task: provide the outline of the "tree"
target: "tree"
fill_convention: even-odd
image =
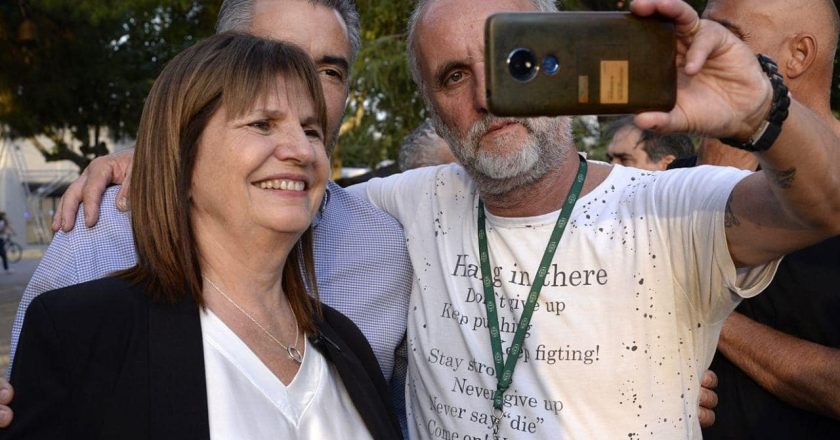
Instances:
[[[413,7],[413,1],[373,0],[359,0],[357,4],[361,17],[363,45],[353,67],[351,89],[347,110],[338,149],[342,162],[346,165],[375,167],[380,161],[396,158],[402,139],[427,116],[424,105],[411,79],[405,55],[405,44],[407,20]]]
[[[39,0],[30,7],[21,8],[20,3],[28,0],[8,0],[0,4],[0,125],[9,127],[12,135],[31,138],[40,134],[50,139],[50,145],[39,145],[47,160],[71,160],[82,168],[95,156],[104,153],[104,138],[117,139],[134,136],[146,94],[165,61],[184,48],[211,33],[221,1],[181,0]],[[375,167],[382,160],[396,158],[401,140],[427,116],[427,111],[411,80],[405,56],[405,33],[407,20],[415,2],[408,0],[356,0],[361,17],[363,45],[354,65],[346,114],[336,156],[346,165]],[[628,0],[560,0],[561,10],[605,10],[626,9]],[[16,35],[25,19],[22,8],[35,25],[37,41],[20,41]],[[576,135],[587,136],[592,124],[576,124]],[[834,90],[840,88],[840,68],[835,70]],[[688,0],[696,9],[701,10],[706,1]],[[840,106],[840,94],[833,94],[833,108]],[[600,158],[597,145],[590,150]]]
[[[48,161],[70,160],[83,169],[94,157],[107,153],[105,146],[106,137],[116,140],[134,136],[145,97],[163,64],[180,50],[212,32],[218,6],[195,0],[109,0],[43,0],[32,6],[21,0],[0,3],[0,77],[0,123],[6,126],[14,137],[30,138]],[[24,26],[37,32],[34,39],[20,39],[17,30]],[[45,137],[50,142],[40,142],[38,135]]]

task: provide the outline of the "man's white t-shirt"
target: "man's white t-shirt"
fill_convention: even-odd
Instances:
[[[548,271],[505,402],[499,438],[520,439],[668,439],[701,437],[696,413],[700,378],[713,356],[723,319],[734,309],[740,298],[755,295],[771,280],[776,264],[737,272],[727,249],[723,217],[726,201],[734,185],[748,174],[734,169],[708,167],[653,173],[616,166],[603,183],[579,199]],[[353,190],[402,222],[415,275],[408,317],[409,374],[406,387],[411,438],[447,439],[492,438],[492,397],[496,384],[481,281],[476,224],[478,193],[467,173],[456,164],[416,170],[384,179],[375,179]],[[487,213],[488,244],[504,350],[508,350],[534,275],[560,211],[529,218],[503,218]]]

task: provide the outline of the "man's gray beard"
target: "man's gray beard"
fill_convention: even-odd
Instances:
[[[437,133],[448,142],[454,155],[472,178],[482,195],[504,195],[515,189],[535,182],[552,170],[561,167],[572,148],[570,122],[569,118],[499,118],[486,113],[474,124],[463,138],[450,128],[436,112],[432,110],[431,117]],[[517,121],[527,129],[529,136],[524,145],[511,157],[499,157],[491,153],[480,151],[478,147],[479,140],[488,130],[493,123],[499,121]]]

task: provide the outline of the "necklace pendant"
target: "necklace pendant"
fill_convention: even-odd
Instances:
[[[286,348],[287,353],[288,357],[294,361],[299,364],[302,364],[302,360],[303,360],[302,354],[296,347],[292,346]]]

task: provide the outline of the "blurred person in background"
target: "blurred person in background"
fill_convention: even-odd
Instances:
[[[654,171],[666,170],[671,163],[678,159],[694,155],[694,145],[690,137],[684,134],[659,134],[649,130],[638,128],[633,122],[633,116],[625,116],[611,123],[608,127],[606,133],[611,139],[607,149],[607,156],[610,163]]]
[[[7,237],[13,234],[13,231],[4,211],[0,213],[0,258],[2,263],[4,274],[9,274],[13,273],[13,270],[9,268],[8,259],[6,251],[6,243]]]
[[[416,168],[457,162],[457,160],[453,155],[447,142],[437,134],[431,122],[427,120],[423,122],[416,128],[403,140],[399,153],[398,160],[400,171],[404,171]]]

